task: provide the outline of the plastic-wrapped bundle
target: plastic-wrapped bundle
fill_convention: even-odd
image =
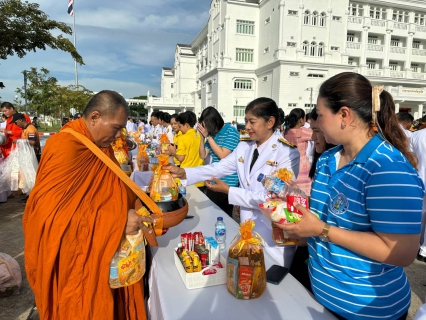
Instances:
[[[0,165],[0,192],[9,191],[16,191],[20,188],[24,194],[29,194],[34,186],[38,164],[33,147],[30,145],[28,140],[22,139],[18,139],[15,147],[10,154]]]

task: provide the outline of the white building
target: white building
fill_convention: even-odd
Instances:
[[[272,98],[287,113],[296,106],[309,110],[311,103],[315,104],[319,86],[324,80],[340,72],[353,71],[364,75],[375,84],[382,84],[393,95],[398,111],[406,111],[418,118],[425,114],[426,94],[426,1],[422,0],[305,0],[211,0],[209,21],[189,45],[177,45],[173,67],[162,69],[161,98],[148,97],[149,113],[154,109],[181,111],[192,110],[198,115],[204,107],[213,106],[223,113],[225,121],[243,122],[245,106],[253,99],[263,96]]]

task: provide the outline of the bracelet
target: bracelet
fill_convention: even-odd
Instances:
[[[211,137],[210,135],[206,137],[207,142]]]

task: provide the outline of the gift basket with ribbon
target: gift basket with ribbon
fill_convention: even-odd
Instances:
[[[250,219],[240,224],[239,233],[233,240],[230,248],[228,252],[227,265],[227,287],[229,292],[237,298],[247,300],[257,298],[261,295],[266,287],[266,273],[262,243],[264,242],[261,236],[253,230],[255,223]]]
[[[145,171],[143,172],[149,171],[149,166],[150,160],[149,156],[147,152],[147,144],[139,144],[138,147],[138,153],[136,157],[137,162],[139,169],[139,171]]]

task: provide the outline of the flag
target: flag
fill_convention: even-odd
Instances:
[[[67,9],[68,15],[69,13],[72,17],[74,15],[73,4],[73,0],[69,0],[68,3],[68,11]]]

